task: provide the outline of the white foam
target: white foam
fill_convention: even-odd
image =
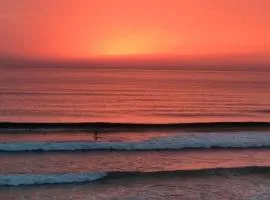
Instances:
[[[174,136],[153,138],[153,139],[144,141],[136,142],[68,142],[26,142],[0,143],[0,151],[35,151],[39,150],[44,151],[64,151],[87,150],[160,150],[164,149],[171,150],[189,148],[210,148],[214,147],[227,148],[240,148],[263,147],[270,147],[270,133],[266,132],[235,133],[228,133],[221,132],[223,133],[192,133],[188,135],[186,134],[184,135],[178,134]]]
[[[108,174],[104,173],[87,173],[81,174],[75,173],[71,173],[69,174],[35,174],[37,175],[31,174],[25,174],[5,175],[0,175],[0,185],[5,186],[9,186],[28,185],[49,184],[69,183],[73,183],[90,182],[104,177]]]

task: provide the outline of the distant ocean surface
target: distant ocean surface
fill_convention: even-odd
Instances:
[[[203,67],[186,68],[182,67],[86,67],[79,66],[75,67],[49,66],[0,67],[0,200],[49,200],[53,199],[96,200],[139,200],[143,199],[202,200],[270,200],[270,68],[244,67],[240,68],[226,67],[207,68]]]
[[[173,67],[82,67],[47,66],[43,67],[36,66],[30,67],[4,67],[0,67],[0,121],[23,122],[119,122],[142,123],[172,123],[195,122],[230,121],[270,121],[270,69],[243,68],[220,67],[205,69]]]

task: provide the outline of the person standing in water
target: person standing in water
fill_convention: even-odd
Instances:
[[[94,130],[94,141],[98,141],[99,138],[98,133],[101,131],[98,130]]]

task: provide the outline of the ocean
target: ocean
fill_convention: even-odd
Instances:
[[[0,199],[6,200],[63,199],[97,200],[120,199],[130,200],[145,199],[221,200],[263,200],[270,199],[270,80],[270,68],[254,67],[172,67],[153,66],[149,67],[99,66],[57,66],[48,64],[48,66],[0,66]]]

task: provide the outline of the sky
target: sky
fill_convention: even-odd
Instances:
[[[162,58],[174,60],[179,58],[223,57],[229,59],[239,56],[239,60],[247,62],[251,60],[270,64],[270,0],[264,0],[0,0],[0,56],[5,57],[37,59],[99,59],[114,58],[118,59],[129,58],[145,58],[158,59]]]

